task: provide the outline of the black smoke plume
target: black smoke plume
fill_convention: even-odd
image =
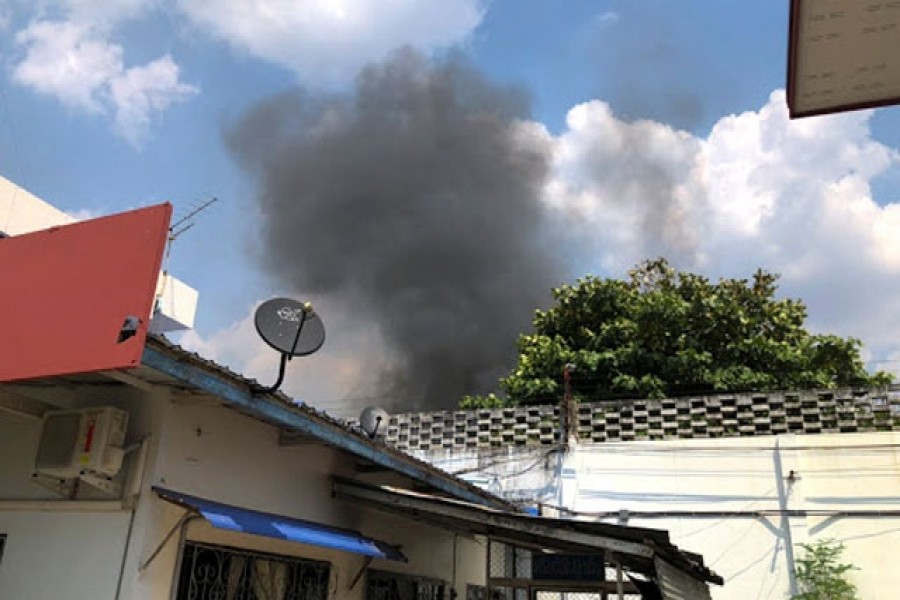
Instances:
[[[534,309],[549,300],[549,289],[559,282],[559,240],[549,232],[541,197],[551,158],[548,139],[522,123],[529,115],[528,97],[520,90],[494,85],[456,56],[434,61],[406,49],[363,71],[350,94],[334,96],[293,89],[254,106],[226,131],[226,141],[238,162],[257,179],[262,228],[259,237],[264,268],[300,293],[322,296],[340,301],[353,307],[363,323],[376,323],[399,362],[381,374],[382,389],[370,391],[389,408],[407,410],[452,407],[463,394],[489,391],[515,361],[515,336],[528,328]]]

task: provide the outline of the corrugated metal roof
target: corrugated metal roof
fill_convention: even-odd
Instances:
[[[256,380],[245,377],[222,365],[183,348],[161,336],[148,336],[140,375],[142,379],[177,387],[184,391],[199,391],[217,396],[226,404],[254,418],[290,430],[297,430],[324,443],[341,449],[412,478],[429,487],[468,501],[508,510],[519,510],[516,505],[379,440],[371,438],[360,429],[302,402],[295,401],[282,392],[270,392]],[[163,379],[146,372],[147,368],[162,374]]]
[[[601,548],[615,552],[627,567],[651,576],[655,570],[654,561],[663,557],[668,564],[675,567],[673,590],[691,586],[678,581],[677,575],[691,578],[696,582],[710,582],[723,585],[723,579],[704,565],[701,556],[681,550],[671,542],[667,531],[581,520],[540,517],[489,508],[468,503],[385,486],[377,486],[335,477],[334,488],[337,497],[373,506],[378,509],[414,517],[454,529],[501,539],[509,542],[536,545],[555,550],[596,554]],[[701,583],[696,588],[706,588]]]

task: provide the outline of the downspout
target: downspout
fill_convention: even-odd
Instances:
[[[776,484],[778,495],[779,507],[782,512],[780,524],[780,528],[785,546],[785,554],[788,571],[788,577],[791,596],[799,594],[795,573],[795,561],[790,519],[788,511],[788,495],[785,484],[780,445],[780,441],[776,438],[773,456]]]
[[[115,600],[119,600],[121,596],[125,570],[130,548],[136,515],[144,479],[145,470],[151,437],[147,434],[139,443],[138,454],[132,477],[126,490],[127,496],[123,501],[131,502],[129,522],[116,584]]]

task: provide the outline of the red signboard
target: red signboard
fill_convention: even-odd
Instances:
[[[16,236],[0,239],[0,382],[86,372],[134,367],[140,364],[155,295],[172,209],[170,203]]]

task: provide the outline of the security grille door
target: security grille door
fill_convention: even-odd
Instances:
[[[219,546],[196,543],[186,543],[184,549],[176,598],[180,600],[327,600],[330,569],[329,563],[278,555],[272,555]]]

